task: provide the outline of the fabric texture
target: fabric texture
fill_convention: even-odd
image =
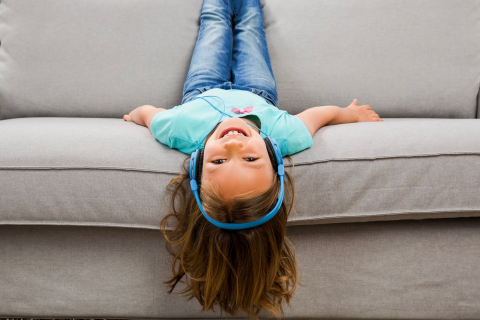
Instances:
[[[322,127],[313,138],[313,147],[292,155],[294,168],[288,159],[284,159],[285,170],[294,175],[297,193],[295,209],[288,221],[288,225],[299,225],[410,219],[426,219],[448,217],[480,216],[480,128],[478,119],[385,119],[385,122],[357,123]],[[14,118],[0,122],[0,137],[9,137],[0,140],[0,224],[37,224],[110,226],[157,229],[168,208],[165,186],[182,171],[182,163],[188,156],[157,141],[148,128],[118,119],[58,118]]]
[[[279,108],[293,115],[313,106],[334,105],[345,107],[356,97],[360,104],[369,104],[383,118],[476,118],[480,65],[480,7],[477,0],[452,1],[448,0],[389,0],[341,1],[319,0],[264,0],[262,4],[266,37],[279,97]],[[96,1],[67,1],[51,0],[35,1],[1,0],[0,8],[0,119],[25,117],[121,118],[136,107],[147,104],[168,109],[181,104],[184,85],[200,27],[201,0],[190,0]]]
[[[295,210],[289,218],[287,232],[295,247],[300,277],[291,308],[285,307],[285,319],[479,319],[480,165],[479,87],[480,61],[480,8],[478,0],[363,0],[263,0],[262,5],[266,39],[279,95],[278,107],[293,115],[313,106],[334,105],[345,107],[356,97],[360,104],[369,104],[385,121],[381,123],[358,123],[323,127],[314,135],[312,147],[292,155],[294,165],[285,159],[286,170],[294,175],[297,193]],[[219,312],[201,312],[197,301],[166,293],[164,282],[170,274],[171,261],[158,225],[166,213],[165,186],[181,172],[186,155],[158,142],[147,128],[123,121],[121,116],[144,104],[170,109],[213,88],[199,83],[187,94],[182,93],[200,27],[201,0],[36,1],[0,0],[0,317],[186,319],[227,318]],[[273,95],[252,85],[252,93],[274,106]],[[217,85],[219,89],[234,89],[235,76]]]
[[[285,313],[282,319],[473,319],[478,319],[480,314],[480,274],[477,270],[480,263],[480,218],[434,219],[370,222],[287,227],[287,235],[293,243],[298,266],[299,280],[290,307],[283,305]],[[54,226],[0,226],[0,271],[0,308],[0,317],[62,318],[167,319],[226,319],[217,306],[213,311],[203,312],[195,298],[189,301],[181,295],[167,293],[168,287],[163,283],[171,274],[171,257],[165,249],[165,240],[160,231],[120,228]],[[260,319],[267,319],[268,313],[263,310],[260,314]],[[184,287],[181,282],[174,292],[180,292]],[[247,319],[240,311],[236,319]]]
[[[271,137],[275,138],[279,145],[283,156],[291,155],[311,147],[313,142],[312,137],[305,125],[300,119],[267,103],[264,99],[247,91],[233,89],[229,90],[217,89],[209,89],[196,97],[205,97],[206,101],[200,98],[158,113],[153,117],[150,126],[152,135],[160,142],[187,154],[191,154],[201,142],[200,147],[205,148],[203,139],[214,128],[218,121],[225,119],[229,116],[222,116],[222,112],[233,117],[257,116],[261,122],[261,130]],[[237,113],[231,109],[237,107],[243,108],[253,106],[252,112],[246,113]],[[266,137],[262,132],[262,138]],[[214,106],[213,108],[208,102]]]

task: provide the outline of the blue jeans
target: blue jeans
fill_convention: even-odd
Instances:
[[[188,102],[196,96],[206,91],[214,88],[247,90],[264,98],[266,102],[278,107],[278,100],[276,84],[271,66],[266,39],[263,20],[263,15],[260,0],[204,0],[200,16],[200,29],[187,76],[184,86],[182,104]]]

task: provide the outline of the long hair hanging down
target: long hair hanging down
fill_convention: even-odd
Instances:
[[[172,278],[165,282],[171,289],[167,292],[171,294],[178,283],[185,283],[185,288],[176,294],[188,295],[188,300],[196,298],[202,306],[204,311],[213,309],[217,304],[224,313],[234,316],[239,309],[243,311],[252,319],[258,319],[259,312],[265,308],[278,319],[283,312],[282,302],[289,304],[295,290],[297,281],[297,268],[293,244],[286,236],[286,223],[293,206],[295,195],[293,180],[289,174],[285,172],[285,193],[284,200],[277,214],[270,220],[253,228],[238,230],[228,230],[219,228],[208,222],[201,212],[194,197],[189,191],[189,174],[186,165],[188,158],[183,163],[184,172],[170,181],[166,191],[170,194],[170,211],[161,221],[160,228],[167,241],[167,250],[173,256],[172,267]],[[216,187],[202,182],[200,193],[202,204],[206,213],[215,220],[228,223],[243,223],[261,218],[275,206],[280,188],[280,182],[277,176],[268,190],[259,195],[247,194],[237,198],[228,205],[223,202]],[[167,230],[167,221],[171,217],[176,225],[172,230]]]

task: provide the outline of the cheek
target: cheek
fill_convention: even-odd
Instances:
[[[264,156],[268,156],[268,154],[265,143],[261,137],[259,135],[258,139],[256,139],[253,141],[251,142],[254,142],[254,147],[256,151]]]
[[[217,152],[219,147],[218,144],[213,141],[207,141],[207,142],[204,147],[204,157],[210,156],[216,152]]]
[[[213,143],[209,144],[206,144],[204,148],[203,155],[203,165],[204,169],[207,163],[207,159],[217,159],[222,158],[222,159],[226,156],[225,151],[219,143]],[[204,171],[202,175],[206,172]]]

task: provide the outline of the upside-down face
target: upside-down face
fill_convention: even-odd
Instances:
[[[210,134],[207,138],[204,149],[204,154],[202,174],[202,183],[209,182],[217,185],[221,196],[224,201],[228,202],[238,195],[249,192],[260,193],[266,191],[272,184],[274,177],[274,171],[267,150],[264,140],[256,129],[245,122],[254,123],[249,120],[244,118],[229,118],[222,121]]]

